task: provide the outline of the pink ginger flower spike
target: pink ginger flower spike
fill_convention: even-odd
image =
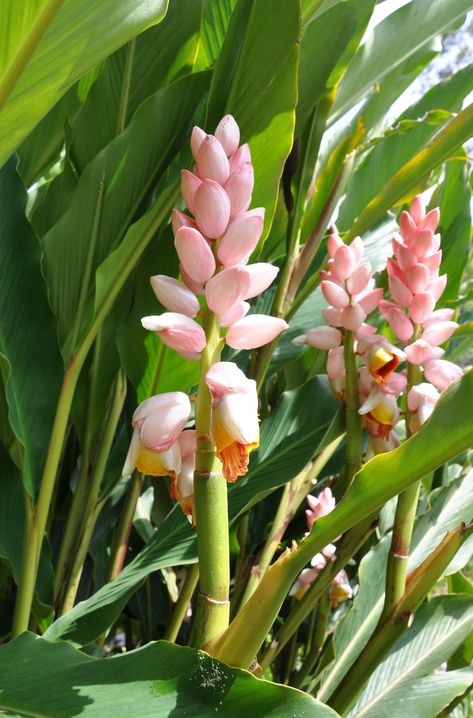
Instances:
[[[185,358],[192,359],[200,359],[200,353],[204,348],[206,344],[206,338],[205,333],[201,326],[188,316],[172,312],[159,315],[144,317],[141,321],[143,327],[148,330],[156,332],[164,344],[172,348]]]

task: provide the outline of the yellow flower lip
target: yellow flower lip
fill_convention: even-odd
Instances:
[[[384,347],[380,346],[376,346],[371,348],[368,354],[367,361],[367,366],[370,373],[378,383],[384,383],[386,380],[397,367],[400,362],[399,357],[398,357]]]

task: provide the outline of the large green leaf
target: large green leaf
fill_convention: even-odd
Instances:
[[[299,4],[296,0],[273,0],[269,13],[266,0],[239,0],[233,13],[219,58],[216,64],[211,85],[206,124],[208,131],[213,131],[222,116],[229,113],[233,114],[240,127],[242,142],[249,142],[255,173],[255,186],[252,205],[266,208],[264,237],[270,227],[277,199],[280,178],[285,160],[292,148],[297,94],[297,77],[298,43],[300,33]]]
[[[448,659],[473,629],[473,597],[464,595],[448,595],[434,598],[419,609],[413,623],[370,677],[365,689],[348,715],[352,718],[400,718],[407,715],[414,715],[419,718],[432,718],[457,695],[463,693],[473,681],[473,668],[451,677],[452,683],[448,681],[449,673],[438,673],[433,680],[425,682],[421,680]]]
[[[123,655],[105,659],[92,658],[66,645],[52,644],[30,633],[26,633],[0,649],[0,672],[2,676],[0,691],[0,710],[47,718],[68,718],[79,714],[92,717],[126,714],[130,718],[144,718],[158,716],[205,718],[216,713],[224,717],[238,718],[243,712],[263,718],[286,718],[292,714],[304,718],[335,718],[337,714],[333,710],[300,691],[258,679],[245,671],[230,668],[202,652],[160,641]]]
[[[201,70],[211,68],[215,63],[220,53],[221,48],[223,44],[230,19],[237,0],[220,0],[217,3],[213,0],[203,0],[203,12],[201,32],[201,37],[196,65],[196,69]]]
[[[245,509],[294,477],[312,456],[341,433],[343,429],[336,420],[332,422],[337,407],[326,379],[314,378],[298,389],[285,393],[277,410],[262,426],[262,449],[250,461],[250,469],[246,477],[229,487],[229,513],[232,520]],[[52,624],[44,636],[51,640],[66,639],[78,645],[85,645],[93,640],[111,625],[130,596],[150,573],[164,567],[195,562],[197,558],[196,535],[178,507],[175,507],[158,529],[152,539],[140,553],[122,572],[115,581],[107,585]],[[309,401],[313,412],[302,411]]]
[[[137,108],[146,98],[192,70],[198,49],[202,7],[202,0],[173,0],[163,21],[158,25],[149,29],[108,58],[98,79],[88,97],[73,128],[73,139],[70,151],[75,165],[82,170],[95,155],[126,127]]]
[[[45,285],[41,275],[39,242],[25,216],[27,196],[24,186],[16,170],[16,161],[12,159],[0,170],[0,238],[2,262],[2,290],[0,294],[0,368],[4,380],[11,427],[23,449],[21,460],[24,485],[33,497],[38,487],[49,442],[63,370],[57,343],[55,322],[47,302]]]
[[[337,658],[336,663],[327,671],[323,681],[320,693],[321,698],[329,696],[340,682],[348,669],[355,661],[376,626],[383,607],[386,561],[391,541],[390,535],[382,540],[361,562],[359,572],[360,588],[352,608],[336,630],[334,636],[334,648]],[[445,487],[432,493],[430,509],[416,519],[411,545],[408,568],[412,570],[425,560],[440,543],[446,532],[458,526],[462,521],[469,522],[473,517],[473,470],[465,476],[458,478]]]
[[[413,0],[390,15],[376,27],[372,31],[350,65],[340,84],[332,115],[332,121],[336,120],[358,101],[370,92],[385,76],[417,51],[434,37],[444,32],[463,17],[471,8],[471,0]]]
[[[61,342],[65,356],[73,350],[86,320],[90,319],[93,304],[95,270],[120,243],[130,224],[134,221],[149,193],[159,180],[188,134],[195,108],[208,85],[208,74],[200,73],[186,77],[151,96],[140,106],[126,130],[107,145],[87,167],[80,179],[69,209],[42,239],[45,256],[44,266],[49,288],[50,301],[59,322]],[[83,317],[78,308],[82,303],[84,307]]]
[[[461,109],[463,99],[473,88],[473,64],[435,86],[399,117],[395,124],[399,130],[389,134],[364,157],[350,179],[346,189],[346,194],[337,219],[337,226],[343,231],[347,229],[373,197],[382,190],[394,174],[406,164],[431,138],[450,117],[452,113]],[[445,111],[435,113],[435,117],[429,122],[429,113],[438,110]]]
[[[98,3],[91,3],[87,0],[25,0],[19,9],[17,0],[5,0],[0,6],[0,166],[41,119],[77,79],[105,57],[146,28],[162,19],[166,10],[166,0],[104,0]]]

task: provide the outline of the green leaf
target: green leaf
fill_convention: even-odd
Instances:
[[[473,668],[454,676],[441,671],[424,683],[422,679],[447,660],[473,629],[473,597],[463,595],[452,595],[434,598],[419,609],[412,624],[371,676],[363,692],[349,714],[350,718],[363,718],[402,718],[407,715],[429,718],[436,715],[457,695],[463,693],[473,681]]]
[[[447,273],[447,285],[441,299],[441,304],[457,298],[459,294],[463,273],[468,264],[469,257],[471,230],[471,212],[470,208],[471,194],[469,183],[469,169],[466,152],[462,147],[457,153],[457,158],[445,164],[445,179],[440,187],[439,202],[441,214],[439,231],[442,237],[442,273]]]
[[[40,268],[40,248],[36,237],[25,216],[27,195],[23,184],[16,171],[16,161],[12,159],[0,170],[0,239],[2,262],[2,290],[0,294],[0,367],[3,377],[9,410],[9,419],[12,430],[23,448],[21,469],[26,490],[34,497],[38,487],[49,442],[63,370],[57,345],[56,326],[47,302],[46,291]]]
[[[219,3],[212,0],[203,0],[203,12],[201,32],[201,37],[196,65],[196,70],[202,70],[211,68],[215,63],[220,53],[225,37],[230,19],[237,0],[219,0]]]
[[[69,209],[42,239],[45,256],[44,267],[49,287],[50,302],[59,321],[61,346],[66,357],[74,349],[84,325],[91,318],[95,271],[111,252],[119,246],[129,226],[135,219],[148,195],[168,167],[182,143],[187,139],[195,108],[207,87],[209,78],[206,72],[188,76],[151,96],[140,106],[126,130],[107,145],[87,167],[81,176]],[[79,308],[85,299],[82,317]]]
[[[319,696],[322,699],[329,696],[340,682],[348,669],[356,659],[376,626],[383,607],[386,565],[386,561],[391,541],[391,534],[382,540],[361,562],[359,572],[360,588],[352,608],[336,630],[333,638],[337,661],[326,673]],[[408,566],[410,572],[423,562],[440,543],[447,532],[459,525],[462,521],[468,523],[473,517],[473,470],[466,475],[455,480],[448,485],[432,493],[429,510],[417,517],[414,528]]]
[[[342,231],[347,230],[363,209],[385,186],[390,179],[426,144],[439,129],[438,125],[428,122],[429,113],[435,112],[435,120],[443,124],[451,118],[451,113],[461,109],[463,99],[473,88],[473,65],[456,73],[451,77],[441,82],[424,95],[420,100],[406,110],[395,123],[397,129],[388,134],[362,159],[347,185],[346,194],[337,219],[337,225]],[[439,114],[440,109],[448,112]]]
[[[471,8],[471,0],[413,0],[390,15],[376,27],[372,31],[350,65],[340,84],[332,115],[333,123],[359,100],[369,93],[387,74],[404,62],[434,37],[443,33],[462,18]]]
[[[334,417],[337,405],[325,378],[314,378],[298,389],[285,393],[277,410],[262,426],[261,450],[250,458],[250,469],[247,476],[229,487],[229,512],[231,520],[248,507],[291,479],[300,471],[310,458],[328,443],[341,434],[343,429]],[[65,639],[77,645],[85,645],[91,642],[111,625],[130,596],[150,573],[164,567],[195,562],[197,558],[196,535],[183,515],[179,507],[175,507],[160,526],[152,539],[138,555],[122,572],[115,581],[103,587],[92,596],[52,624],[44,636],[50,640]],[[309,400],[314,409],[311,413],[301,411]]]
[[[5,0],[0,7],[0,122],[0,166],[77,79],[105,57],[146,28],[162,19],[166,10],[166,0],[104,0],[98,3],[91,3],[86,0],[25,0],[19,13],[16,0]]]
[[[83,170],[90,160],[119,133],[127,126],[139,105],[151,95],[192,70],[199,42],[202,7],[202,0],[172,0],[165,18],[160,24],[149,29],[120,49],[105,61],[101,74],[88,96],[73,129],[73,138],[70,151],[75,166]]]
[[[0,709],[43,718],[67,718],[79,714],[92,717],[126,714],[130,718],[144,718],[148,716],[199,717],[204,718],[215,713],[233,718],[238,718],[243,711],[259,717],[286,718],[291,714],[304,718],[335,718],[337,713],[298,690],[257,679],[246,671],[233,669],[201,652],[160,641],[122,655],[104,659],[96,659],[79,652],[68,645],[52,644],[30,633],[26,633],[0,649],[0,671],[2,675],[2,685],[0,691]],[[24,689],[27,675],[28,690]]]
[[[295,0],[273,0],[269,13],[266,0],[239,0],[232,16],[220,55],[215,67],[211,85],[206,125],[209,131],[213,131],[223,115],[230,112],[239,124],[241,132],[241,142],[249,142],[255,173],[255,189],[253,194],[252,207],[265,207],[265,227],[263,239],[267,234],[273,218],[283,166],[292,146],[297,96],[297,77],[298,43],[300,32],[299,3]]]

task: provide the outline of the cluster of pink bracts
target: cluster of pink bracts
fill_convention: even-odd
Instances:
[[[186,359],[198,360],[207,342],[205,331],[195,318],[202,314],[199,296],[205,297],[205,306],[218,317],[218,326],[227,328],[224,341],[234,349],[255,349],[271,341],[288,327],[284,320],[260,314],[246,316],[250,308],[248,301],[262,293],[275,279],[279,269],[268,263],[247,264],[263,231],[264,212],[261,208],[250,210],[254,179],[249,146],[245,144],[239,146],[240,131],[233,117],[227,114],[220,122],[213,137],[195,126],[191,138],[191,150],[196,164],[192,171],[182,170],[181,189],[185,205],[193,217],[174,209],[172,215],[175,248],[179,258],[182,281],[163,275],[151,276],[151,285],[160,303],[169,311],[160,315],[143,317],[143,327],[156,333],[162,341]],[[193,518],[193,476],[195,467],[196,431],[185,427],[191,418],[191,403],[183,392],[172,392],[149,398],[139,406],[133,417],[134,432],[123,473],[128,475],[135,467],[146,475],[170,475],[172,496],[179,501],[185,513]],[[218,362],[208,370],[206,380],[212,399],[212,433],[225,478],[232,482],[247,471],[249,452],[258,445],[259,435],[256,382],[249,380],[233,362]]]
[[[279,270],[274,265],[266,263],[247,264],[261,236],[264,222],[264,208],[249,210],[254,184],[254,175],[249,146],[245,144],[239,146],[240,134],[238,126],[231,114],[221,120],[214,135],[208,135],[198,127],[194,127],[191,138],[191,149],[196,164],[193,171],[181,170],[181,190],[185,205],[194,218],[175,209],[172,216],[172,223],[183,282],[164,275],[157,275],[151,278],[152,287],[160,303],[171,311],[160,315],[144,317],[141,322],[145,328],[156,332],[163,342],[188,359],[198,359],[206,344],[205,331],[195,320],[200,311],[199,295],[205,296],[206,305],[218,316],[221,327],[229,327],[224,341],[234,349],[255,349],[271,341],[288,327],[284,320],[261,314],[246,316],[251,306],[247,300],[257,296],[267,289],[274,280]]]
[[[392,237],[394,257],[387,264],[389,287],[393,302],[382,299],[383,290],[374,288],[371,266],[363,260],[363,241],[357,236],[350,245],[345,245],[334,230],[328,239],[329,271],[322,273],[321,289],[330,306],[322,311],[327,324],[316,327],[294,340],[294,344],[304,344],[328,351],[327,373],[336,394],[343,399],[345,388],[345,368],[343,350],[343,332],[350,331],[354,333],[356,353],[360,356],[362,364],[358,371],[360,404],[359,413],[363,416],[369,439],[368,457],[390,450],[400,443],[394,430],[400,416],[397,398],[406,391],[407,380],[405,371],[395,372],[399,365],[406,362],[422,366],[427,382],[422,382],[409,389],[408,404],[411,415],[410,432],[417,431],[430,415],[442,391],[462,374],[460,367],[441,358],[445,351],[438,346],[448,340],[458,326],[452,319],[454,311],[444,308],[435,311],[435,305],[446,287],[446,275],[438,276],[441,260],[440,235],[435,233],[439,220],[439,210],[435,209],[426,214],[422,199],[418,196],[413,199],[410,211],[401,213],[400,232]],[[386,337],[376,333],[376,329],[365,322],[366,317],[377,307],[390,325],[395,335],[404,345],[402,350],[390,343]]]

